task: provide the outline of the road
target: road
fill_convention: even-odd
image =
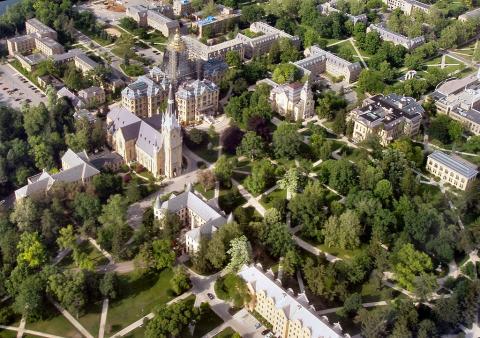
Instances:
[[[41,102],[47,99],[41,96],[45,95],[37,89],[37,92],[28,86],[34,86],[31,82],[18,72],[14,68],[7,64],[0,64],[0,102],[13,108],[20,109],[22,105],[27,99],[31,100],[31,105],[37,105]],[[7,92],[16,88],[18,90],[11,94]],[[22,79],[27,81],[26,83],[22,82]]]

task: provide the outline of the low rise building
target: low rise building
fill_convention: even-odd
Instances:
[[[236,38],[229,40],[223,42],[218,44],[212,45],[208,45],[204,44],[200,41],[194,37],[190,36],[183,36],[182,38],[184,42],[188,52],[189,58],[206,61],[217,59],[224,60],[227,52],[230,51],[234,51],[238,52],[243,61],[245,48],[244,47],[244,43],[240,40]]]
[[[15,53],[15,57],[20,63],[23,68],[29,72],[32,72],[36,67],[39,63],[47,59],[47,58],[44,54],[40,53],[35,53],[27,55],[23,55],[19,53]]]
[[[204,16],[202,12],[194,13],[193,15],[196,19],[196,21],[192,22],[192,27],[198,29],[198,37],[205,37],[209,38],[217,34],[224,33],[228,30],[234,28],[235,23],[237,23],[241,16],[241,11],[232,9],[232,8],[217,4],[216,6],[217,12],[213,15]]]
[[[395,45],[401,45],[407,49],[412,50],[416,48],[425,43],[425,39],[424,36],[414,37],[416,38],[410,38],[406,36],[399,34],[389,30],[382,25],[372,24],[367,28],[367,32],[376,31],[379,35],[382,40],[391,42]]]
[[[307,81],[305,84],[299,82],[288,84],[274,86],[270,93],[270,100],[272,104],[272,108],[282,116],[292,119],[296,121],[301,121],[313,116],[314,114],[314,103],[313,94]]]
[[[476,9],[469,11],[459,16],[458,19],[459,20],[463,22],[465,22],[469,20],[474,20],[480,18],[480,8],[476,8]]]
[[[293,36],[281,30],[271,26],[263,22],[255,22],[250,25],[249,31],[257,36],[253,37],[250,37],[244,34],[239,33],[236,38],[245,44],[245,57],[250,58],[267,54],[270,50],[273,44],[281,38],[285,38],[291,40],[296,47],[300,47],[300,40],[298,36]]]
[[[185,233],[185,237],[179,240],[185,244],[185,249],[187,253],[192,254],[196,253],[199,249],[202,237],[210,238],[215,231],[225,224],[233,221],[232,215],[227,219],[222,212],[200,198],[193,190],[189,184],[184,191],[178,195],[172,194],[169,199],[163,202],[157,197],[154,204],[154,215],[156,219],[161,220],[169,213],[173,213],[179,216],[182,226],[190,229]]]
[[[25,22],[26,34],[37,34],[40,36],[44,37],[48,37],[54,40],[57,40],[57,32],[53,29],[39,21],[39,20],[35,18],[31,18],[33,19],[30,19]]]
[[[176,94],[177,105],[179,120],[181,123],[186,124],[196,123],[202,121],[203,117],[216,115],[218,111],[219,93],[220,91],[218,86],[214,83],[208,80],[193,80],[195,81],[186,82],[180,85]]]
[[[127,17],[130,17],[137,22],[139,26],[144,27],[150,26],[152,28],[157,30],[167,37],[174,33],[179,27],[178,21],[174,20],[163,14],[159,11],[154,8],[150,9],[142,5],[135,5],[127,8],[126,13]]]
[[[134,114],[140,117],[150,117],[160,112],[158,110],[162,101],[166,99],[168,91],[168,87],[165,87],[163,83],[157,83],[146,76],[140,76],[137,80],[124,88],[121,93],[122,97],[122,105]]]
[[[412,136],[418,133],[419,131],[424,111],[423,107],[412,98],[402,96],[395,94],[390,94],[386,96],[376,95],[368,98],[364,100],[362,107],[353,110],[349,115],[349,119],[354,122],[354,128],[352,137],[355,142],[360,142],[365,140],[372,135],[378,136],[380,143],[385,146],[391,142],[403,136]]]
[[[36,37],[35,40],[35,49],[36,49],[42,53],[47,56],[50,56],[64,53],[64,49],[62,45],[56,41],[49,37]]]
[[[429,13],[431,5],[415,0],[383,0],[383,3],[387,5],[388,9],[393,10],[398,8],[402,10],[402,12],[406,15],[410,15],[415,11],[421,11],[425,13]]]
[[[246,283],[249,290],[252,296],[251,301],[248,305],[249,310],[254,310],[262,316],[266,321],[272,325],[272,330],[275,336],[290,338],[345,338],[350,336],[342,333],[342,329],[339,323],[332,325],[329,324],[327,317],[319,317],[316,312],[314,307],[310,304],[305,294],[301,293],[295,296],[292,289],[284,289],[280,280],[274,278],[274,274],[270,270],[265,274],[261,265],[243,266],[238,274]]]
[[[62,168],[58,173],[52,174],[48,173],[46,170],[27,179],[28,184],[15,191],[15,197],[17,201],[26,197],[40,196],[45,195],[54,184],[58,182],[71,183],[75,183],[79,182],[83,184],[90,182],[94,176],[100,173],[100,171],[92,165],[86,152],[84,151],[77,153],[74,152],[69,148],[61,158]]]
[[[14,56],[17,53],[21,54],[26,53],[32,52],[35,48],[36,44],[35,39],[33,35],[21,35],[23,36],[12,37],[14,38],[7,39],[7,48],[10,56]]]
[[[324,3],[317,6],[317,8],[320,12],[320,13],[324,15],[328,15],[332,13],[341,13],[347,17],[353,24],[360,22],[365,24],[369,21],[366,14],[353,15],[348,13],[342,12],[336,8],[336,0],[331,0],[329,1]]]
[[[315,82],[319,80],[321,74],[325,73],[325,72],[335,77],[342,78],[346,83],[351,83],[356,81],[362,69],[360,63],[357,62],[353,63],[343,59],[330,52],[326,51],[315,45],[308,48],[304,51],[305,58],[294,63],[302,72],[304,75],[308,76],[311,81]]]
[[[438,86],[436,90],[431,96],[434,101],[438,114],[445,114],[462,123],[465,128],[475,135],[480,135],[480,71],[479,74],[473,74],[464,78],[458,79],[452,79]]]
[[[74,63],[76,68],[81,71],[84,75],[98,67],[99,67],[99,64],[83,53],[78,53],[74,58]]]
[[[188,16],[192,14],[193,13],[193,9],[191,5],[191,1],[189,0],[174,0],[173,3],[173,9],[174,15],[179,16]]]
[[[177,114],[175,106],[175,98],[172,86],[170,85],[166,112],[162,114],[157,114],[146,119],[142,119],[124,107],[117,107],[112,109],[107,116],[107,139],[112,148],[123,158],[126,163],[139,163],[149,171],[156,177],[164,176],[168,178],[174,177],[181,174],[182,170],[182,147],[183,141],[181,128],[177,120]]]
[[[93,108],[97,107],[102,104],[105,103],[106,98],[105,96],[105,92],[102,88],[95,86],[93,86],[79,91],[78,93],[78,97],[83,101],[86,108]]]
[[[440,151],[436,151],[428,156],[427,160],[426,169],[435,176],[440,178],[441,181],[452,185],[456,188],[465,191],[472,185],[475,180],[478,173],[478,168],[475,164],[471,163],[456,155],[449,155]]]

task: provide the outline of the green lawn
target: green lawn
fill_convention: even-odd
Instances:
[[[124,275],[120,275],[120,290],[119,294],[123,296],[120,299],[110,302],[107,320],[107,325],[108,333],[114,333],[127,326],[140,318],[153,311],[156,306],[164,304],[173,298],[170,289],[169,282],[172,277],[172,270],[165,270],[158,274],[138,276],[134,273]]]
[[[80,333],[68,322],[66,318],[62,315],[48,302],[48,313],[51,313],[51,317],[47,319],[35,322],[26,322],[26,329],[42,332],[65,337],[81,337]]]
[[[152,43],[167,43],[168,39],[159,32],[157,31],[155,31],[151,33],[148,33],[148,38],[142,40]]]
[[[105,265],[109,263],[108,259],[89,242],[84,240],[80,245],[80,249],[87,254],[87,258],[93,262],[95,267]],[[72,253],[63,259],[58,266],[68,269],[76,268],[73,258]]]
[[[121,64],[120,66],[123,71],[129,76],[134,77],[140,76],[145,74],[145,71],[142,65],[136,64],[128,64],[130,65]]]
[[[317,244],[316,247],[321,250],[325,252],[343,259],[350,259],[359,254],[363,252],[366,248],[366,246],[361,247],[357,249],[351,250],[344,249],[332,247],[329,247],[323,244]]]
[[[213,138],[209,137],[208,142],[204,145],[200,146],[196,149],[191,149],[191,150],[203,159],[208,162],[213,163],[217,161],[218,157],[218,153],[219,137],[217,133]],[[209,148],[208,144],[212,144]]]
[[[16,338],[17,334],[17,332],[15,331],[5,330],[1,330],[0,328],[0,338]]]
[[[202,337],[223,323],[223,320],[208,306],[207,310],[196,324],[194,331],[192,336],[190,332],[182,334],[182,337],[187,337],[198,338]]]
[[[260,204],[266,209],[269,209],[273,207],[273,201],[277,199],[286,199],[286,191],[279,188],[267,195],[262,197],[260,200]]]
[[[230,327],[228,327],[213,337],[220,338],[231,338],[233,334],[234,334],[237,332]]]
[[[86,314],[77,319],[84,328],[91,333],[95,336],[98,333],[102,306],[103,304],[103,300],[100,300],[96,303],[88,306],[86,310]]]
[[[333,46],[327,47],[327,51],[328,50],[335,54],[338,54],[341,48],[349,51],[349,55],[350,53],[353,57],[353,60],[357,60],[359,59],[354,57],[358,55],[357,54],[354,48],[350,42],[351,41],[344,41],[344,42],[337,44]]]
[[[200,193],[204,197],[208,200],[212,199],[214,196],[215,189],[211,189],[206,191],[200,183],[198,183],[194,185],[194,189]]]

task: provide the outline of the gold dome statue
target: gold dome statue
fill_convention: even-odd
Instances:
[[[181,52],[185,50],[185,45],[183,40],[179,32],[179,31],[178,27],[169,45],[170,49],[177,52]]]

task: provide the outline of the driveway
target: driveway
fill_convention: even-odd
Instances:
[[[46,97],[42,97],[43,93],[31,84],[31,82],[13,68],[7,64],[0,64],[0,103],[10,106],[17,109],[21,108],[22,104],[28,102],[25,100],[29,99],[32,105],[37,105],[41,102],[46,101]],[[15,90],[14,93],[10,91]]]

